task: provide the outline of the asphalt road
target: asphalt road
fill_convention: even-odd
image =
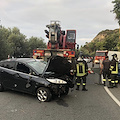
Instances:
[[[17,92],[9,91],[1,92],[0,95],[0,120],[119,120],[120,118],[120,108],[108,94],[105,90],[103,85],[99,85],[99,75],[95,73],[96,74],[89,74],[87,78],[87,86],[88,90],[87,92],[83,91],[76,91],[74,88],[73,92],[70,91],[68,95],[60,98],[56,98],[52,99],[50,102],[40,102],[37,100],[35,96],[30,95]],[[110,90],[117,99],[120,100],[120,86],[119,84],[118,88],[110,89]]]

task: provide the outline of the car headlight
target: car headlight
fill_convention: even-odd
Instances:
[[[59,84],[67,84],[67,82],[63,80],[55,78],[56,79],[47,79],[49,82]]]

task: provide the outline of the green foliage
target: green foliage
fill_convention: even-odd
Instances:
[[[0,27],[0,58],[4,58],[2,59],[7,58],[4,56],[7,56],[9,52],[8,52],[10,47],[8,42],[7,41],[9,34],[10,36],[10,31],[9,31],[5,28],[1,26]]]
[[[118,20],[119,26],[120,24],[120,0],[115,0],[111,2],[114,4],[114,9],[112,10],[114,14],[115,12],[116,15],[116,19]]]
[[[0,60],[2,59],[6,59],[8,55],[16,57],[20,57],[23,56],[28,57],[32,56],[32,53],[33,49],[40,48],[46,48],[46,43],[44,43],[44,39],[43,38],[31,37],[30,39],[26,39],[26,36],[20,32],[20,31],[17,27],[11,28],[13,29],[9,28],[8,29],[2,26],[0,26]]]
[[[119,34],[118,33],[116,34],[112,33],[114,34],[112,34],[105,38],[104,45],[107,50],[114,50],[112,51],[116,50],[119,50],[117,47],[119,39]]]
[[[30,47],[28,49],[29,51],[30,54],[34,49],[41,48],[46,48],[46,44],[44,43],[44,39],[43,38],[31,37],[29,40],[28,46]]]
[[[81,46],[80,51],[83,51],[84,54],[88,56],[94,56],[97,49],[98,50],[107,50],[111,51],[110,50],[114,51],[115,50],[120,51],[120,43],[118,42],[119,40],[119,33],[118,29],[114,30],[107,30],[103,31],[98,34],[94,40],[89,43],[88,43],[83,46]],[[104,38],[101,38],[97,37],[98,35],[101,36],[103,36],[104,34]]]

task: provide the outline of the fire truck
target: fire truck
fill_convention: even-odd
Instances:
[[[94,64],[95,62],[97,64],[98,63],[99,65],[100,61],[106,60],[105,59],[106,55],[107,57],[108,51],[109,50],[105,50],[101,51],[103,50],[99,51],[97,49],[95,56]]]
[[[48,39],[47,48],[45,49],[39,49],[41,48],[34,50],[33,51],[33,56],[34,58],[38,58],[38,57],[43,59],[46,60],[51,56],[57,55],[60,56],[65,57],[69,59],[71,59],[75,57],[75,52],[76,36],[76,30],[66,30],[66,32],[63,30],[61,30],[60,21],[50,21],[50,24],[45,26],[49,29],[47,30],[45,30],[46,36]]]

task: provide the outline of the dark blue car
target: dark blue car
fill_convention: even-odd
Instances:
[[[71,79],[69,73],[70,72],[71,64],[65,59],[61,57],[59,57],[55,56],[57,57],[52,57],[47,64],[38,60],[30,58],[26,58],[10,59],[0,61],[0,91],[5,91],[3,90],[8,89],[22,92],[31,94],[36,95],[39,101],[49,101],[51,98],[53,94],[58,95],[64,94],[67,95],[69,91],[69,89],[71,82],[70,83]]]

